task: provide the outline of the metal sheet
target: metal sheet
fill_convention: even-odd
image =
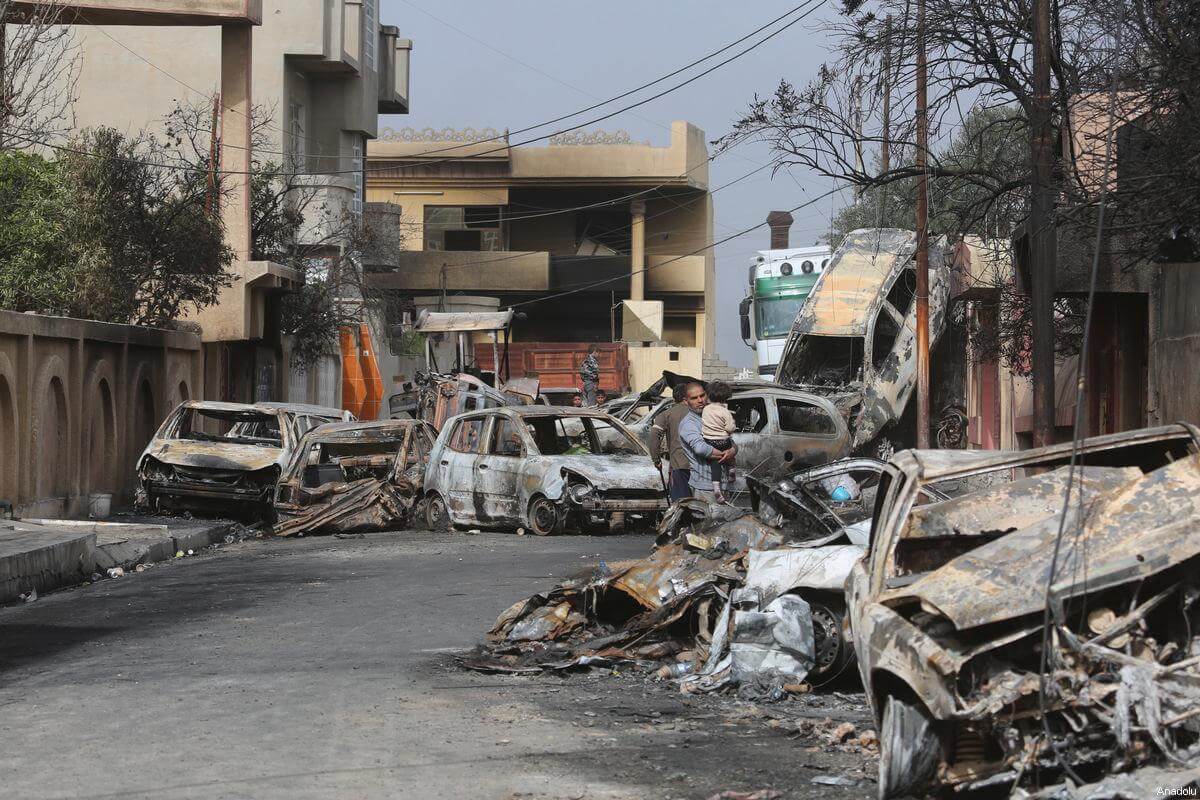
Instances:
[[[431,312],[423,309],[414,325],[414,330],[420,333],[438,333],[500,330],[510,327],[514,312],[510,309],[502,312]]]

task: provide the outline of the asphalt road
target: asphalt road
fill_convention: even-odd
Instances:
[[[862,704],[852,697],[827,693],[763,707],[728,698],[688,697],[638,674],[602,672],[524,677],[481,675],[458,670],[449,654],[473,646],[507,605],[597,561],[637,557],[649,551],[648,537],[521,537],[503,534],[398,533],[354,538],[249,541],[0,610],[0,796],[7,798],[530,798],[705,798],[725,790],[779,789],[788,797],[866,797],[875,794],[869,756],[825,745],[821,725],[810,737],[796,736],[796,719],[851,721],[868,728]],[[836,775],[852,786],[815,784]]]

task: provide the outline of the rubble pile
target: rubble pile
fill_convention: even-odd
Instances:
[[[529,672],[625,662],[656,670],[660,678],[678,679],[685,693],[737,688],[746,699],[773,700],[809,690],[803,681],[814,666],[818,645],[809,604],[782,582],[771,587],[772,568],[756,574],[749,568],[759,554],[808,551],[805,543],[792,540],[786,530],[770,526],[742,509],[690,500],[674,505],[660,528],[657,548],[645,559],[598,570],[516,603],[500,615],[484,647],[462,660],[463,666],[480,671]]]

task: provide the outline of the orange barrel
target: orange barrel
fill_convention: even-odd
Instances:
[[[372,337],[368,325],[360,324],[360,358],[361,372],[364,383],[364,397],[360,419],[367,420],[373,420],[378,419],[383,399],[383,382],[374,349]]]
[[[351,412],[357,418],[361,419],[363,406],[366,396],[366,390],[357,345],[352,327],[343,327],[338,330],[342,360],[342,408]]]

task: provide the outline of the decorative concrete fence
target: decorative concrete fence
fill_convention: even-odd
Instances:
[[[135,461],[167,413],[181,401],[202,397],[203,366],[200,337],[196,334],[64,318],[0,311],[0,500],[10,501],[19,516],[44,517],[85,515],[91,493],[112,493],[115,505],[132,499]]]

